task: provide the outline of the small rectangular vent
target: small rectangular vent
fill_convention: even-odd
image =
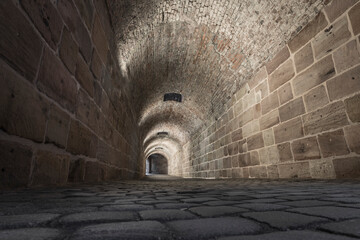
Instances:
[[[157,135],[160,136],[168,136],[168,132],[158,132]]]
[[[166,93],[164,96],[164,101],[173,101],[182,102],[182,95],[177,93]]]
[[[163,150],[163,148],[161,147],[156,147],[155,150]]]

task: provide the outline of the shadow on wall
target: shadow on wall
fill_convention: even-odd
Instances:
[[[146,161],[146,175],[153,174],[168,174],[168,161],[163,155],[159,154],[153,154],[149,156]]]

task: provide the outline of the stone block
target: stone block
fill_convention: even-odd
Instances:
[[[94,11],[94,7],[91,0],[82,0],[80,1],[74,1],[78,10],[79,10],[80,14],[86,25],[89,30],[91,30],[92,23],[93,19]]]
[[[298,97],[298,98],[284,105],[279,108],[279,114],[281,122],[283,122],[294,118],[305,113],[305,109],[302,97]]]
[[[352,125],[344,128],[345,136],[346,140],[351,151],[356,153],[360,154],[360,142],[359,138],[360,134],[360,125]]]
[[[29,184],[29,177],[31,169],[32,157],[33,153],[31,148],[18,143],[13,142],[9,142],[1,140],[0,143],[0,189],[8,188],[25,187]]]
[[[60,61],[49,49],[45,48],[44,50],[44,54],[38,77],[37,85],[39,89],[62,106],[67,109],[71,112],[74,112],[76,103],[77,87],[75,81],[71,77],[69,73],[64,66]]]
[[[33,82],[38,68],[42,50],[42,43],[40,38],[34,29],[12,1],[0,1],[0,20],[1,24],[0,33],[1,38],[0,45],[0,55],[10,62],[13,67],[24,76],[29,81]]]
[[[305,92],[322,83],[329,79],[335,75],[335,70],[332,58],[331,56],[328,56],[319,61],[303,72],[295,77],[293,80],[293,84],[292,84],[295,96],[297,96],[301,95]]]
[[[266,147],[259,150],[260,158],[261,165],[264,165],[275,164],[279,162],[279,152],[277,147],[275,146],[269,146],[271,147]]]
[[[335,62],[335,66],[338,73],[342,72],[360,63],[360,51],[357,45],[357,44],[356,40],[353,40],[336,50],[333,54],[333,57]]]
[[[79,122],[74,120],[71,120],[70,131],[68,137],[66,150],[74,154],[79,155],[83,155],[93,157],[95,157],[95,153],[96,149],[97,141],[96,137],[85,127]]]
[[[307,114],[303,116],[304,130],[306,135],[320,133],[331,129],[335,129],[344,126],[348,124],[347,115],[346,117],[345,107],[343,102],[339,101],[326,106],[326,107],[317,110],[311,113]]]
[[[234,104],[234,111],[235,117],[239,116],[243,111],[243,107],[242,100],[239,101]]]
[[[258,85],[259,83],[264,82],[264,81],[267,77],[267,72],[265,67],[262,67],[249,82],[249,86],[251,90],[252,89]]]
[[[234,143],[235,142],[241,140],[243,138],[242,135],[242,129],[240,128],[238,129],[233,132],[232,131],[231,138]]]
[[[323,12],[320,12],[313,20],[300,31],[296,37],[291,40],[288,44],[289,48],[290,48],[291,52],[295,52],[303,46],[310,40],[314,37],[322,30],[328,25],[327,21]]]
[[[264,131],[263,130],[263,134],[264,142],[265,146],[269,146],[274,144],[275,143],[274,134],[272,129],[268,129]]]
[[[318,144],[316,137],[309,137],[311,138],[306,138],[294,141],[291,145],[295,160],[302,160],[317,159],[321,158],[320,152]]]
[[[252,166],[259,165],[260,163],[259,153],[257,151],[254,151],[250,152],[250,165]]]
[[[249,171],[251,179],[252,178],[267,178],[267,171],[266,166],[252,166],[254,167],[249,167]]]
[[[96,105],[95,104],[83,90],[80,90],[79,92],[77,105],[76,116],[76,117],[90,128],[95,132],[99,131],[98,130],[100,116],[100,112]]]
[[[268,81],[269,83],[269,89],[271,93],[282,85],[287,82],[294,77],[295,73],[293,66],[293,63],[291,59],[288,60],[276,70],[271,74],[270,73]]]
[[[108,48],[108,42],[107,40],[104,32],[99,19],[97,16],[94,21],[94,23],[92,33],[92,39],[95,46],[99,55],[100,58],[105,64],[107,60]]]
[[[349,158],[335,159],[334,158],[333,163],[337,179],[338,178],[345,178],[350,179],[359,178],[360,176],[360,157],[347,157]]]
[[[314,62],[314,58],[312,48],[311,43],[309,43],[305,46],[298,52],[294,55],[294,58],[296,70],[298,72],[300,72],[309,66]]]
[[[312,178],[321,179],[332,179],[336,178],[335,172],[332,160],[318,160],[316,161],[310,161],[310,173]]]
[[[91,64],[91,70],[94,75],[98,81],[100,81],[102,72],[104,67],[102,62],[96,51],[93,51],[93,54]]]
[[[280,106],[281,105],[293,99],[293,95],[291,85],[290,83],[286,83],[281,87],[279,88],[278,93],[280,102]]]
[[[78,44],[80,51],[85,58],[86,62],[90,62],[92,51],[92,45],[90,37],[86,28],[80,17],[74,4],[72,0],[58,0],[58,9],[65,23],[73,35],[75,39]]]
[[[45,141],[48,143],[53,143],[59,147],[64,148],[65,148],[69,129],[70,120],[70,116],[65,112],[55,105],[53,104],[50,109],[49,117],[47,125],[47,129],[45,137]]]
[[[279,101],[277,92],[275,92],[273,93],[261,101],[261,105],[262,113],[263,115],[278,107],[279,105]]]
[[[287,141],[289,141],[295,139],[300,138],[305,135],[304,134],[301,118],[300,117],[293,119],[284,123],[282,123],[275,127],[274,130],[275,142],[277,143],[281,143]]]
[[[85,166],[85,170],[84,181],[87,182],[97,182],[104,181],[105,179],[105,166],[102,164],[98,162],[88,161],[86,161]]]
[[[21,228],[19,229],[14,229],[4,230],[0,231],[0,238],[3,239],[11,240],[24,239],[29,238],[27,239],[48,240],[55,239],[59,238],[60,234],[60,231],[56,229],[52,228]]]
[[[279,51],[271,61],[266,64],[266,68],[269,75],[270,74],[275,70],[284,62],[290,57],[290,53],[288,47],[286,46],[281,50]]]
[[[261,99],[263,99],[269,95],[269,91],[268,84],[267,80],[264,81],[255,88],[255,92],[258,93],[260,93],[261,97]]]
[[[290,210],[292,211],[309,215],[324,217],[334,220],[338,221],[342,219],[347,219],[356,218],[360,213],[360,209],[349,208],[333,206],[319,206],[317,207],[297,208]]]
[[[332,79],[327,82],[327,87],[329,95],[330,100],[333,101],[339,99],[357,92],[360,91],[360,66],[358,66]]]
[[[350,31],[348,29],[348,21],[346,17],[347,16],[344,16],[319,34],[313,39],[314,52],[316,59],[319,59],[325,56],[344,43],[349,39],[350,39],[351,35]]]
[[[59,51],[59,55],[61,59],[69,71],[74,75],[75,73],[77,58],[78,52],[79,50],[77,44],[73,39],[69,30],[65,27],[63,31],[60,48]]]
[[[77,80],[83,88],[87,91],[91,98],[92,97],[94,96],[94,79],[92,75],[88,66],[81,56],[78,56],[78,58],[76,66],[76,70],[75,75]]]
[[[262,130],[267,129],[279,123],[280,122],[279,118],[279,114],[278,110],[275,110],[261,117],[259,122],[261,131]]]
[[[310,178],[310,171],[309,162],[296,162],[298,163],[294,163],[282,164],[278,165],[279,173],[279,177],[282,178]]]
[[[293,161],[293,155],[291,151],[290,143],[288,142],[286,143],[285,143],[277,145],[277,147],[279,154],[279,158],[280,162],[284,162]]]
[[[72,160],[70,161],[69,170],[68,182],[82,182],[84,181],[85,169],[85,160],[83,159],[75,159],[77,160]]]
[[[358,35],[360,32],[360,26],[359,21],[360,23],[360,3],[358,3],[353,7],[352,7],[348,13],[349,18],[351,23],[354,35]]]
[[[279,174],[277,165],[271,165],[267,166],[267,172],[268,178],[277,179],[279,178]],[[275,210],[277,209],[272,209]],[[279,207],[280,209],[280,206]]]
[[[353,122],[360,122],[360,94],[356,95],[355,96],[345,100],[345,102],[346,110],[350,120]]]
[[[338,234],[354,236],[358,238],[360,238],[359,226],[360,224],[360,219],[352,219],[350,220],[338,222],[333,222],[321,225],[321,229],[329,232],[340,233]]]
[[[37,142],[42,142],[44,139],[47,118],[47,114],[49,110],[49,102],[39,94],[36,91],[28,82],[13,71],[4,62],[0,62],[0,81],[1,85],[0,92],[0,100],[1,104],[0,111],[0,128],[12,135],[16,135],[22,137],[33,140]]]
[[[311,112],[328,104],[329,103],[329,99],[326,92],[324,85],[320,85],[307,93],[308,94],[304,95],[304,100],[307,112]]]
[[[264,142],[263,137],[261,132],[247,138],[247,145],[248,151],[249,151],[260,148],[264,147]]]
[[[56,50],[60,39],[61,32],[63,27],[63,23],[61,18],[59,14],[54,6],[50,1],[42,0],[31,1],[21,0],[20,2],[22,6],[32,21],[46,41],[52,49]]]
[[[324,8],[330,22],[332,22],[340,16],[349,8],[355,4],[358,0],[333,0]]]
[[[346,143],[343,130],[341,129],[336,131],[324,133],[319,135],[318,138],[319,143],[323,158],[334,156],[338,156],[345,155],[349,153],[349,150]]]
[[[70,156],[69,155],[59,154],[48,151],[38,150],[35,156],[35,163],[33,172],[32,177],[32,181],[31,185],[35,186],[40,185],[63,185],[67,183],[68,175],[69,174]]]

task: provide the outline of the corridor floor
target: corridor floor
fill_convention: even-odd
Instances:
[[[141,181],[125,181],[49,189],[36,189],[0,193],[0,240],[42,239],[153,239],[267,239],[305,239],[310,240],[353,239],[360,238],[360,181],[298,181],[268,180],[202,180],[169,178],[158,176],[150,176]]]

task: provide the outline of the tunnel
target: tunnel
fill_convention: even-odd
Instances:
[[[223,0],[0,0],[0,239],[264,239],[359,239],[360,205],[360,2],[356,0]]]

